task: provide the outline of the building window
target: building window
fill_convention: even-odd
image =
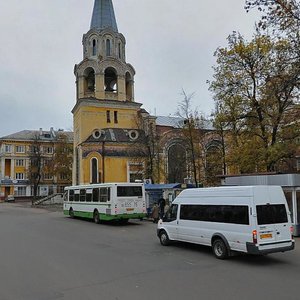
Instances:
[[[24,160],[22,159],[17,159],[16,162],[16,166],[19,167],[24,166]]]
[[[26,196],[26,187],[17,187],[17,191],[16,189],[15,194],[17,196]]]
[[[110,56],[111,54],[111,42],[108,38],[106,41],[106,56]]]
[[[57,192],[60,193],[64,193],[64,190],[65,186],[58,186],[57,188]]]
[[[62,174],[61,172],[60,176],[60,180],[68,180],[68,175],[66,174]]]
[[[91,183],[98,183],[98,160],[96,158],[92,158],[91,163]]]
[[[49,154],[53,154],[53,147],[44,147],[44,153]]]
[[[5,145],[4,149],[5,153],[11,153],[11,145]]]
[[[25,146],[16,146],[16,153],[25,153]]]
[[[36,146],[34,145],[30,147],[30,151],[31,153],[40,154],[41,150],[40,152],[41,149],[40,146]]]
[[[53,178],[53,176],[51,174],[47,173],[45,173],[44,176],[44,180],[52,180]]]
[[[107,121],[107,123],[111,123],[110,113],[109,109],[106,113]]]
[[[16,179],[19,180],[24,180],[24,173],[16,173]]]
[[[116,111],[114,111],[114,123],[118,123],[118,112]]]

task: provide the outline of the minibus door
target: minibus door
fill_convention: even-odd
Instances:
[[[176,204],[172,204],[170,208],[166,213],[163,219],[163,223],[165,228],[166,228],[170,239],[175,240],[177,239],[178,233],[178,221],[177,217],[178,209],[178,205]]]
[[[272,242],[278,242],[282,240],[286,240],[290,239],[290,234],[289,230],[287,213],[286,208],[284,204],[268,204],[262,205],[256,205],[257,214],[258,230],[259,228],[258,235],[258,244],[264,244]]]

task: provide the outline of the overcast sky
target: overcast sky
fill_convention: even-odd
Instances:
[[[226,46],[226,38],[233,31],[239,31],[247,37],[251,38],[257,16],[254,12],[247,14],[244,9],[244,0],[113,0],[119,32],[123,33],[127,41],[127,62],[132,64],[136,70],[135,83],[135,98],[137,102],[143,103],[143,107],[152,114],[161,115],[175,115],[182,88],[188,93],[196,92],[192,104],[205,114],[209,116],[214,106],[206,81],[212,78],[212,66],[216,63],[212,53],[220,46]],[[82,35],[89,30],[94,0],[0,0],[0,137],[26,129],[40,129],[49,130],[50,127],[72,130],[72,109],[75,103],[75,78],[73,72],[74,65],[82,61]]]

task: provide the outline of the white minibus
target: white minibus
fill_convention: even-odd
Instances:
[[[141,219],[146,216],[146,206],[144,185],[141,183],[107,183],[103,184],[98,184],[82,185],[66,187],[63,208],[65,214],[73,218],[76,217],[81,217],[93,219],[95,223],[99,223],[101,221],[110,221],[115,220],[125,223],[130,219]]]
[[[211,246],[214,254],[218,259],[223,259],[229,256],[234,252],[243,252],[251,254],[267,254],[277,252],[283,252],[294,249],[294,241],[292,237],[292,228],[290,214],[284,194],[280,186],[243,186],[239,187],[222,187],[189,189],[182,191],[180,195],[174,200],[170,208],[163,218],[158,223],[157,234],[162,245],[167,245],[172,241],[181,241]]]

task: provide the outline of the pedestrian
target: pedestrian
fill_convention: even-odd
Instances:
[[[164,208],[164,214],[169,210],[170,206],[169,205],[169,201],[166,201],[166,204]]]
[[[152,208],[152,213],[153,223],[157,223],[158,222],[159,214],[159,208],[156,202],[155,202]]]
[[[164,208],[166,203],[164,198],[160,198],[158,202],[159,208],[159,218],[161,218],[162,220],[164,213]]]

